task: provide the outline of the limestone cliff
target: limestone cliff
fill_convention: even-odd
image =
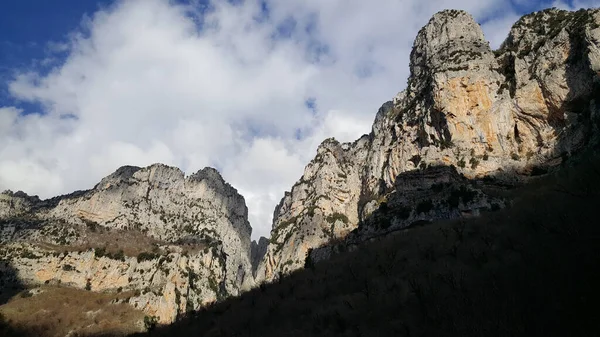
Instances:
[[[216,170],[207,168],[187,177],[179,169],[158,164],[145,168],[125,166],[103,179],[92,189],[43,201],[20,192],[7,192],[0,194],[0,255],[17,273],[19,279],[29,284],[53,283],[99,291],[139,290],[128,302],[151,315],[160,317],[160,322],[171,322],[180,314],[229,295],[236,295],[254,285],[250,257],[250,239],[251,229],[247,219],[247,210],[244,199],[235,189],[225,182]]]
[[[410,75],[407,88],[378,110],[371,133],[352,143],[340,144],[331,138],[323,142],[301,178],[284,197],[275,211],[270,243],[257,275],[258,280],[270,280],[303,266],[307,252],[347,237],[357,239],[357,234],[406,227],[416,222],[475,215],[481,210],[502,207],[504,202],[487,195],[483,186],[471,186],[464,180],[491,179],[514,183],[547,171],[596,140],[600,108],[600,13],[599,9],[570,12],[552,9],[525,16],[514,25],[500,50],[492,51],[480,27],[468,13],[454,10],[439,12],[418,32],[410,58]],[[425,170],[421,174],[405,175],[414,170]],[[434,167],[453,167],[454,172]],[[417,187],[411,182],[418,178]]]

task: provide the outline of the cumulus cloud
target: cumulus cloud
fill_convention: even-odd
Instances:
[[[43,113],[25,114],[17,107],[0,107],[0,189],[20,190],[46,197],[90,187],[122,165],[148,165],[157,161],[180,167],[189,174],[207,166],[217,167],[226,179],[246,197],[255,237],[269,234],[274,206],[297,179],[323,139],[334,136],[341,141],[351,141],[370,131],[372,121],[379,106],[404,88],[408,74],[408,58],[415,35],[436,11],[447,8],[466,9],[480,20],[495,46],[504,38],[517,15],[507,2],[501,0],[365,1],[360,0],[253,1],[214,1],[204,5],[175,3],[164,0],[124,0],[83,20],[81,26],[68,34],[64,41],[50,43],[43,58],[53,60],[53,69],[17,69],[17,74],[8,84],[11,95],[19,101],[40,104]]]

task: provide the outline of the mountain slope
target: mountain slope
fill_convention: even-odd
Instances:
[[[330,138],[319,146],[316,157],[307,166],[303,176],[284,197],[275,211],[269,247],[257,274],[257,280],[271,280],[302,267],[309,252],[313,249],[344,238],[367,222],[370,216],[390,199],[396,200],[396,211],[406,208],[400,215],[389,217],[387,229],[399,229],[418,221],[430,221],[441,218],[470,216],[502,203],[481,191],[465,186],[466,192],[478,195],[471,203],[454,203],[454,209],[448,210],[448,199],[429,192],[417,193],[411,198],[429,203],[419,210],[413,204],[402,204],[398,194],[397,177],[406,172],[437,166],[454,166],[459,174],[470,179],[494,178],[501,184],[516,184],[527,180],[529,176],[546,172],[597,140],[600,87],[600,9],[571,12],[551,9],[523,17],[514,26],[500,50],[492,51],[478,24],[466,12],[451,10],[437,13],[418,34],[411,54],[410,75],[407,89],[382,106],[378,112],[371,132],[353,143],[341,144]],[[446,181],[445,172],[430,177],[431,185]]]
[[[207,168],[187,177],[177,168],[157,164],[146,168],[123,167],[104,179],[92,189],[43,201],[20,192],[14,193],[8,191],[0,194],[0,222],[2,231],[0,250],[4,270],[16,269],[15,273],[2,273],[2,283],[20,282],[30,286],[45,284],[64,285],[81,289],[116,292],[134,290],[134,294],[123,301],[164,323],[171,322],[179,315],[230,295],[235,295],[254,285],[250,257],[250,229],[244,199],[235,189],[225,182],[216,170]]]

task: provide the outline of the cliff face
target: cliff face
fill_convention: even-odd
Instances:
[[[250,226],[247,220],[247,210],[244,199],[235,189],[225,182],[216,170],[208,167],[186,178],[178,168],[157,164],[146,168],[123,167],[104,179],[91,190],[42,201],[21,192],[0,194],[0,222],[2,230],[0,256],[16,270],[20,279],[30,284],[55,283],[101,291],[140,290],[127,301],[150,315],[159,316],[161,322],[171,322],[181,313],[194,309],[228,295],[236,295],[254,285],[250,257]]]
[[[411,55],[410,74],[407,89],[379,108],[371,133],[350,144],[340,144],[331,139],[323,142],[301,178],[284,197],[275,211],[270,243],[265,256],[258,269],[257,280],[270,280],[303,266],[309,250],[349,237],[359,241],[364,234],[406,227],[415,222],[469,216],[505,205],[503,201],[485,193],[485,186],[473,186],[464,179],[493,179],[513,183],[547,171],[595,140],[600,106],[600,9],[569,12],[552,9],[525,16],[514,25],[500,50],[492,51],[479,26],[469,14],[461,11],[446,11],[436,14],[418,34]],[[456,171],[434,168],[454,166]],[[418,174],[406,174],[416,170],[424,170]]]

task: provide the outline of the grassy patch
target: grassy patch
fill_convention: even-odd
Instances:
[[[346,215],[339,213],[334,213],[328,216],[327,216],[326,220],[327,222],[332,224],[339,220],[340,221],[344,223],[349,223],[349,220]]]
[[[111,304],[114,300],[127,298],[131,296],[132,292],[123,292],[119,294],[98,293],[67,288],[45,286],[38,289],[40,292],[33,295],[33,290],[26,290],[27,296],[16,295],[8,302],[0,307],[0,315],[3,319],[5,326],[0,323],[0,336],[11,336],[11,330],[21,331],[15,336],[26,334],[33,336],[64,336],[68,334],[75,336],[123,336],[143,330],[143,323],[144,313],[126,304]]]
[[[93,226],[94,230],[90,230],[90,226],[88,224],[77,243],[65,245],[57,245],[45,242],[36,242],[37,245],[44,249],[59,252],[82,252],[94,249],[97,257],[103,256],[119,260],[123,260],[125,256],[130,257],[134,257],[143,252],[156,249],[159,244],[163,244],[163,242],[152,238],[137,230],[126,230],[110,229],[99,226]]]

